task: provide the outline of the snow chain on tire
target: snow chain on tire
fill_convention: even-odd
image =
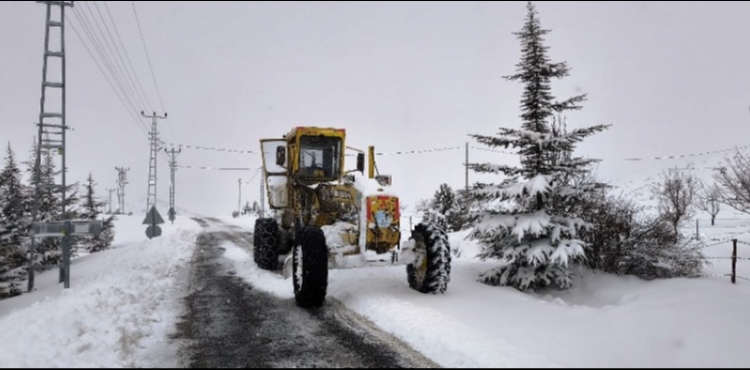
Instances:
[[[279,226],[275,219],[269,218],[261,218],[256,221],[255,230],[253,252],[255,262],[261,269],[268,270],[275,270],[278,265],[279,230]]]
[[[411,264],[407,265],[407,273],[409,285],[411,288],[423,293],[435,294],[444,293],[450,280],[451,264],[451,253],[447,235],[445,231],[436,224],[428,223],[419,223],[414,229],[411,237],[416,243],[416,252],[418,255],[423,253],[424,258],[418,258]]]
[[[293,248],[293,258],[292,256],[294,293],[297,305],[303,308],[319,307],[324,303],[327,292],[328,280],[328,249],[326,243],[325,237],[321,229],[313,226],[307,226],[302,231],[297,243],[298,245]]]

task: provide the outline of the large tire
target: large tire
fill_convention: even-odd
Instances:
[[[422,293],[431,294],[445,293],[448,284],[450,280],[451,264],[451,253],[447,235],[445,231],[436,224],[428,223],[421,223],[415,226],[410,239],[414,240],[416,245],[416,253],[420,256],[412,263],[407,266],[407,274],[409,286],[414,289]]]
[[[261,269],[268,270],[276,270],[278,266],[279,229],[278,224],[275,219],[269,218],[259,218],[255,224],[255,229],[253,253],[255,262]]]
[[[308,226],[301,231],[298,245],[293,248],[293,277],[294,293],[296,302],[299,307],[306,308],[319,307],[324,303],[327,292],[328,280],[328,250],[324,234],[320,228]]]

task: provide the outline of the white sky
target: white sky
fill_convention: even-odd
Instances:
[[[169,120],[159,122],[160,136],[168,142],[210,147],[258,151],[261,137],[276,137],[299,125],[320,125],[347,128],[349,145],[385,152],[464,146],[470,133],[495,134],[498,127],[519,127],[521,85],[501,78],[514,72],[520,55],[520,44],[512,33],[522,28],[526,2],[382,3],[254,3],[216,2],[135,2],[141,27]],[[609,178],[627,176],[665,161],[627,162],[624,158],[687,154],[728,148],[746,143],[740,138],[750,135],[750,74],[746,73],[750,51],[747,41],[749,3],[717,2],[536,2],[543,28],[553,29],[547,40],[553,62],[567,61],[572,68],[571,76],[553,86],[553,94],[561,99],[580,93],[590,94],[583,110],[568,114],[571,128],[603,123],[614,125],[609,131],[592,136],[577,153],[604,159],[599,172]],[[100,60],[76,14],[70,14],[66,37],[67,55],[67,118],[72,130],[68,137],[69,180],[82,182],[91,170],[103,197],[105,188],[115,188],[116,166],[131,167],[126,202],[138,211],[145,207],[149,155],[147,138],[132,116],[142,110],[162,113],[130,2],[107,2],[133,67],[152,105],[125,109],[72,29],[76,28],[96,58]],[[15,1],[0,4],[0,145],[9,141],[22,160],[27,158],[39,112],[45,8],[40,3]],[[457,188],[464,184],[463,149],[450,151],[379,157],[378,169],[393,175],[406,204],[431,195],[443,181]],[[177,206],[201,213],[229,213],[237,207],[238,177],[250,181],[255,171],[213,171],[183,168],[177,171]],[[259,155],[184,149],[177,159],[180,165],[220,167],[259,167]],[[91,24],[101,41],[111,40],[96,7],[102,12],[114,40],[118,40],[103,2],[76,2],[76,8]],[[159,201],[167,201],[169,181],[166,156],[159,155]],[[471,150],[471,161],[516,162],[507,155]],[[243,199],[258,200],[258,177],[243,188]],[[126,67],[116,54],[108,60]]]

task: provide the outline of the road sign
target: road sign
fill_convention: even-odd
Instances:
[[[70,287],[70,260],[71,250],[69,236],[99,236],[102,231],[103,222],[99,220],[61,220],[63,221],[37,222],[32,223],[30,235],[34,238],[44,238],[49,237],[62,238],[62,263],[60,269],[61,282],[63,282],[66,289]]]
[[[66,229],[66,225],[70,225],[68,231],[68,235],[83,236],[91,235],[96,236],[102,232],[102,221],[96,220],[71,220],[69,221],[36,222],[32,224],[31,234],[36,238],[55,237],[61,238],[65,236]]]
[[[147,237],[150,239],[152,238],[161,236],[162,232],[161,228],[160,227],[156,225],[152,225],[147,228],[146,233]]]
[[[151,210],[148,213],[142,224],[147,225],[156,225],[165,223],[165,222],[157,210],[155,206],[152,206]]]

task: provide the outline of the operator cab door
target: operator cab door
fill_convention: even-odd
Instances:
[[[288,191],[287,187],[289,162],[288,159],[288,153],[286,153],[287,141],[284,139],[262,139],[261,144],[264,174],[270,207],[273,209],[282,209],[288,207]],[[283,158],[278,156],[282,152],[278,149],[283,147]]]

